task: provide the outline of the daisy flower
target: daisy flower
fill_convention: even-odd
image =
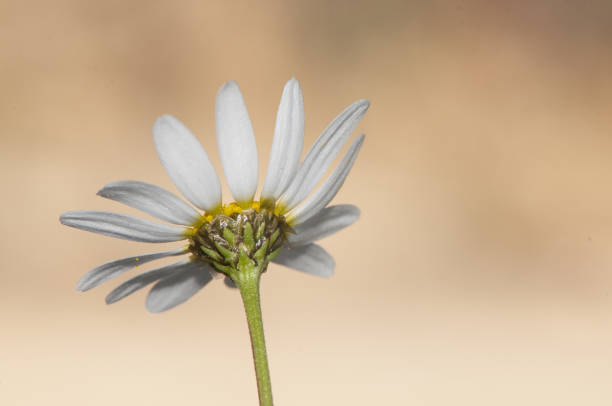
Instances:
[[[364,142],[364,134],[353,140],[341,161],[319,188],[314,189],[349,139],[354,129],[369,107],[369,101],[360,100],[346,108],[325,129],[300,163],[304,133],[304,112],[302,94],[297,80],[291,79],[284,87],[277,115],[274,136],[267,173],[259,200],[255,199],[258,182],[258,161],[256,143],[248,112],[238,85],[230,80],[218,90],[216,105],[216,133],[221,160],[227,182],[235,201],[223,205],[219,178],[205,150],[191,132],[177,118],[167,115],[158,118],[152,130],[155,146],[162,164],[174,184],[193,207],[171,192],[149,183],[128,180],[109,183],[99,191],[98,195],[130,206],[170,224],[164,224],[117,213],[98,211],[72,211],[60,215],[61,224],[125,240],[155,243],[186,241],[185,245],[175,249],[118,259],[96,267],[83,276],[76,287],[81,291],[86,291],[143,264],[167,257],[184,257],[176,262],[137,275],[116,287],[106,298],[107,303],[113,303],[149,285],[154,284],[146,299],[146,308],[153,313],[163,312],[185,302],[219,274],[225,275],[227,285],[239,287],[245,305],[257,364],[256,330],[261,330],[261,315],[249,317],[249,305],[253,313],[259,313],[259,278],[271,262],[318,276],[329,277],[333,274],[334,260],[316,241],[347,227],[359,218],[359,209],[352,205],[328,206],[344,182]],[[257,371],[258,385],[267,371],[267,361],[261,359],[266,371]]]
[[[310,274],[328,277],[332,275],[335,264],[333,258],[321,247],[314,242],[352,224],[359,216],[359,209],[352,205],[327,206],[336,194],[346,178],[357,156],[364,139],[362,134],[353,141],[341,162],[317,191],[307,199],[345,143],[370,105],[366,100],[357,101],[340,113],[323,131],[300,164],[304,133],[304,110],[301,90],[297,80],[291,79],[284,88],[278,111],[272,148],[267,173],[259,201],[254,200],[258,182],[258,156],[251,122],[238,85],[232,81],[223,85],[217,94],[216,109],[216,130],[223,168],[235,202],[222,205],[220,180],[205,150],[188,129],[174,117],[166,115],[159,118],[153,128],[153,137],[159,157],[170,178],[185,198],[201,211],[197,210],[169,191],[148,183],[128,180],[109,183],[98,192],[100,196],[120,202],[174,225],[162,224],[122,214],[99,211],[73,211],[62,214],[59,221],[65,225],[113,237],[135,241],[157,243],[186,240],[189,245],[173,250],[128,257],[106,263],[91,270],[78,282],[77,290],[86,291],[135,267],[165,257],[186,255],[186,259],[144,273],[126,281],[106,296],[107,303],[113,303],[156,281],[147,298],[146,305],[150,312],[162,312],[186,301],[211,280],[211,273],[221,272],[231,277],[230,268],[235,267],[246,247],[248,259],[255,260],[264,271],[270,261]]]

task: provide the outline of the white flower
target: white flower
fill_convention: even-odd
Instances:
[[[61,215],[60,222],[65,225],[122,239],[153,243],[187,240],[188,245],[173,250],[118,259],[95,268],[82,277],[77,286],[77,290],[86,291],[139,265],[165,257],[188,255],[175,263],[145,272],[121,284],[106,297],[107,304],[113,303],[154,282],[146,302],[147,309],[152,312],[164,311],[184,302],[200,290],[219,272],[225,273],[236,261],[238,238],[250,257],[261,262],[264,271],[270,261],[311,274],[327,277],[333,274],[334,260],[325,250],[314,242],[338,231],[356,221],[360,210],[352,205],[327,206],[336,194],[346,178],[363,143],[364,134],[354,140],[340,163],[318,190],[308,197],[345,144],[368,108],[369,102],[363,99],[350,105],[331,122],[314,144],[300,165],[299,160],[302,151],[304,131],[304,113],[302,95],[297,79],[290,79],[284,88],[278,111],[274,137],[267,174],[259,201],[254,200],[258,180],[258,164],[256,144],[249,116],[238,85],[234,81],[223,84],[217,95],[216,110],[217,136],[222,163],[228,184],[236,202],[223,205],[220,182],[204,148],[184,125],[173,117],[166,115],[158,119],[153,128],[154,142],[161,161],[171,179],[186,199],[203,212],[198,211],[170,192],[152,184],[136,181],[120,181],[109,183],[99,191],[98,195],[123,203],[174,225],[163,224],[115,213],[95,211],[72,211]]]

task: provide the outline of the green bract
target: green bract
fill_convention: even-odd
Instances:
[[[190,238],[190,250],[196,260],[201,260],[209,263],[235,281],[236,273],[247,266],[251,268],[255,267],[264,272],[268,264],[280,251],[292,230],[282,215],[277,215],[266,209],[248,209],[230,215],[218,214],[211,221],[205,222],[194,231]]]

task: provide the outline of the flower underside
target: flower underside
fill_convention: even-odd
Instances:
[[[216,270],[227,275],[235,280],[242,268],[255,267],[264,273],[269,262],[278,255],[288,236],[293,231],[283,215],[275,212],[274,207],[262,208],[259,202],[254,202],[246,210],[236,203],[230,203],[217,210],[217,214],[205,214],[200,223],[194,225],[189,234],[189,249],[194,260],[200,260],[211,264]]]

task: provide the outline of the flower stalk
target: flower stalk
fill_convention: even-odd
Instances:
[[[234,274],[233,279],[240,291],[243,302],[248,323],[252,349],[257,382],[259,399],[260,406],[272,406],[273,404],[270,378],[261,311],[260,300],[259,286],[262,269],[252,263],[244,263],[240,270]]]

